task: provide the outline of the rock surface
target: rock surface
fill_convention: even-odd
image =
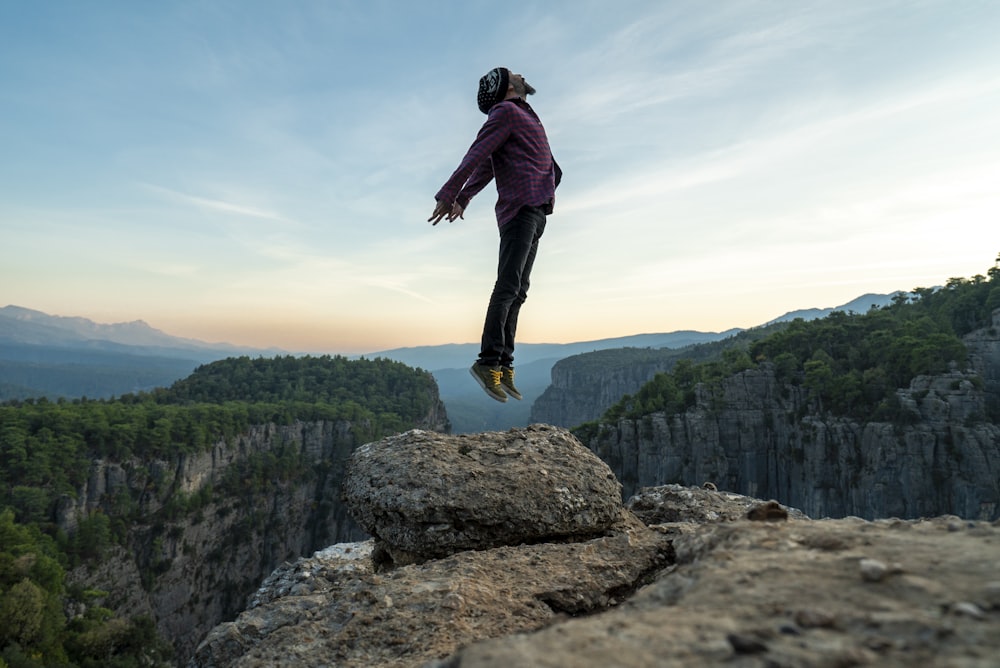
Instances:
[[[557,539],[595,537],[615,525],[622,517],[621,486],[608,467],[565,429],[536,425],[522,429],[455,436],[415,430],[361,446],[350,457],[342,485],[344,500],[352,516],[376,541],[376,560],[399,565],[443,557],[461,550],[479,549]]]
[[[647,528],[638,527],[580,543],[544,543],[461,552],[449,557],[375,573],[370,557],[372,542],[335,547],[275,571],[237,620],[217,627],[200,647],[189,667],[328,666],[385,666],[423,668],[731,666],[995,666],[1000,650],[1000,525],[948,517],[925,520],[809,520],[792,511],[788,521],[758,522],[742,519],[755,500],[709,489],[668,487],[644,490],[642,505],[649,517],[674,517],[676,521]],[[879,566],[879,578],[868,575],[872,562]],[[712,510],[708,513],[691,499],[703,500]]]
[[[933,666],[994,667],[1000,664],[1000,611],[995,602],[1000,554],[1000,528],[983,522],[956,522],[955,517],[921,521],[884,520],[873,522],[852,518],[822,521],[794,520],[782,523],[738,522],[707,525],[674,541],[678,564],[623,604],[602,614],[564,621],[539,631],[475,644],[433,665],[437,668],[505,668],[512,666],[595,668],[627,667],[748,666],[830,667],[843,666]],[[867,560],[888,565],[881,577],[871,580],[861,568]]]
[[[690,523],[701,525],[714,522],[747,519],[749,513],[763,505],[759,499],[725,492],[718,492],[713,483],[706,483],[700,488],[690,488],[677,485],[667,485],[643,489],[629,500],[626,507],[647,525]],[[803,513],[795,509],[785,509],[786,516],[798,519],[807,519]]]
[[[672,560],[669,536],[638,525],[621,533],[580,543],[539,544],[460,552],[447,558],[399,567],[385,573],[376,573],[369,558],[345,562],[341,554],[351,548],[363,556],[372,546],[341,547],[333,557],[320,554],[285,568],[256,598],[263,602],[213,630],[199,648],[191,667],[356,666],[417,666],[449,655],[460,647],[482,639],[538,630],[570,615],[583,614],[613,606]],[[274,596],[271,590],[288,594]]]

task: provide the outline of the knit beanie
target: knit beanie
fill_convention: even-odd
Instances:
[[[499,67],[491,70],[480,79],[477,100],[479,108],[484,114],[488,114],[493,105],[502,100],[506,95],[509,84],[509,71],[505,68]]]

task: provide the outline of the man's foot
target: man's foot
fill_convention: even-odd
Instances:
[[[507,395],[501,387],[501,381],[502,373],[500,368],[487,366],[475,362],[470,369],[471,374],[490,397],[500,402],[507,402]]]
[[[501,377],[500,382],[502,387],[506,394],[517,400],[522,400],[522,395],[516,388],[514,384],[514,370],[509,367],[501,367]]]

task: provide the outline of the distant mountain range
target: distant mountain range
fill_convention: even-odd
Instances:
[[[56,316],[10,304],[0,309],[0,401],[33,397],[104,398],[167,386],[191,373],[199,365],[235,355],[272,356],[290,353],[276,348],[256,349],[172,336],[141,321],[102,325],[85,318]],[[502,429],[528,424],[531,402],[549,386],[551,367],[560,359],[585,352],[626,347],[651,348],[677,348],[724,339],[743,330],[731,329],[720,332],[679,331],[667,333],[652,333],[566,344],[528,343],[517,345],[517,382],[526,399],[501,406],[484,395],[469,378],[467,370],[478,354],[478,344],[449,344],[384,350],[362,355],[369,358],[384,357],[433,372],[456,432]],[[841,306],[793,311],[765,324],[798,318],[809,319],[824,317],[834,310],[861,312],[890,303],[894,295],[867,294]]]
[[[833,308],[817,308],[807,309],[790,312],[765,324],[790,321],[799,318],[806,320],[818,319],[825,317],[834,311],[863,314],[875,307],[880,308],[889,305],[900,291],[889,294],[877,294],[869,293],[861,296],[843,305]]]
[[[85,318],[54,316],[18,306],[0,307],[0,400],[21,399],[36,397],[103,398],[168,386],[178,379],[186,377],[199,365],[232,356],[249,354],[267,356],[277,354],[278,350],[257,350],[172,336],[154,328],[142,321],[114,324],[99,324]]]
[[[208,343],[198,340],[173,336],[152,327],[142,320],[113,324],[99,324],[85,318],[56,316],[17,306],[9,305],[0,309],[0,342],[47,346],[116,350],[121,346],[136,348],[169,356],[188,355],[218,359],[217,355],[244,354],[251,349],[224,343]],[[277,349],[262,352],[279,353]]]

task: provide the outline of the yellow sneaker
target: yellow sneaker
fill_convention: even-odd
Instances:
[[[487,394],[490,397],[500,402],[507,402],[507,395],[501,386],[501,381],[502,373],[500,367],[491,367],[474,363],[470,369],[471,374]]]
[[[516,388],[514,384],[514,370],[509,367],[501,367],[501,377],[500,382],[502,387],[506,394],[517,400],[522,400],[522,395]]]

